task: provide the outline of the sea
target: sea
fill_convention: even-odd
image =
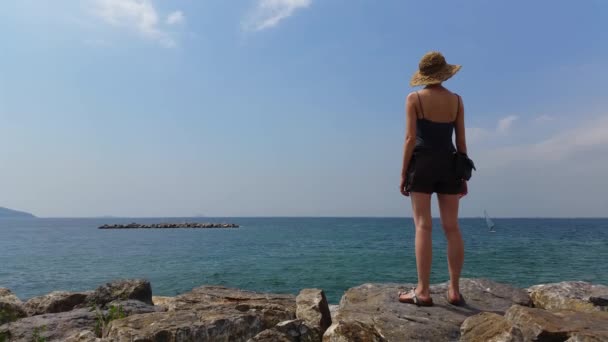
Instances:
[[[416,283],[413,222],[411,218],[241,218],[200,218],[74,218],[0,219],[0,287],[9,288],[23,300],[57,290],[79,291],[90,290],[113,279],[130,278],[145,278],[151,282],[154,295],[173,296],[203,285],[217,285],[264,292],[297,294],[302,288],[322,288],[330,303],[337,303],[348,288],[371,282]],[[608,219],[494,219],[496,232],[489,231],[483,218],[463,218],[460,223],[465,243],[465,262],[462,277],[486,278],[520,287],[543,283],[577,280],[608,284]],[[177,222],[223,222],[240,224],[238,229],[165,229],[99,230],[100,225],[131,222],[144,223]],[[439,221],[435,220],[433,228],[433,261],[431,281],[436,284],[447,280],[446,242]]]

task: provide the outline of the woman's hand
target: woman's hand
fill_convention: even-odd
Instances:
[[[462,192],[460,194],[460,199],[468,194],[468,185],[466,180],[463,180]]]
[[[407,191],[407,176],[403,175],[402,174],[401,180],[400,187],[399,189],[402,195],[409,197],[410,193],[411,192]]]

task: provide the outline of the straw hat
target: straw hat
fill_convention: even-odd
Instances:
[[[438,84],[449,79],[461,69],[462,65],[452,65],[447,63],[443,55],[439,52],[432,51],[425,54],[421,59],[419,63],[419,70],[415,72],[410,81],[410,85],[411,87],[427,85]]]

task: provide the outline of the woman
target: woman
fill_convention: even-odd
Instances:
[[[464,305],[464,300],[459,290],[459,280],[464,258],[464,247],[458,223],[459,199],[467,194],[467,183],[456,176],[454,168],[454,152],[467,153],[466,146],[463,103],[461,98],[444,87],[442,83],[458,72],[462,66],[447,64],[442,54],[438,52],[428,52],[420,61],[419,68],[410,81],[410,86],[425,86],[422,90],[411,93],[407,96],[406,107],[406,119],[407,125],[400,190],[403,195],[411,197],[413,216],[416,228],[415,235],[415,246],[418,281],[417,287],[409,292],[399,292],[399,301],[424,306],[433,305],[429,287],[432,256],[432,243],[431,194],[437,192],[441,221],[447,240],[447,251],[450,279],[446,296],[449,303],[455,305]],[[454,130],[456,137],[456,148],[451,140]]]

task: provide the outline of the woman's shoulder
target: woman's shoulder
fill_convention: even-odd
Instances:
[[[412,91],[414,92],[410,92],[406,97],[407,102],[411,102],[418,101],[418,92],[416,91]]]

